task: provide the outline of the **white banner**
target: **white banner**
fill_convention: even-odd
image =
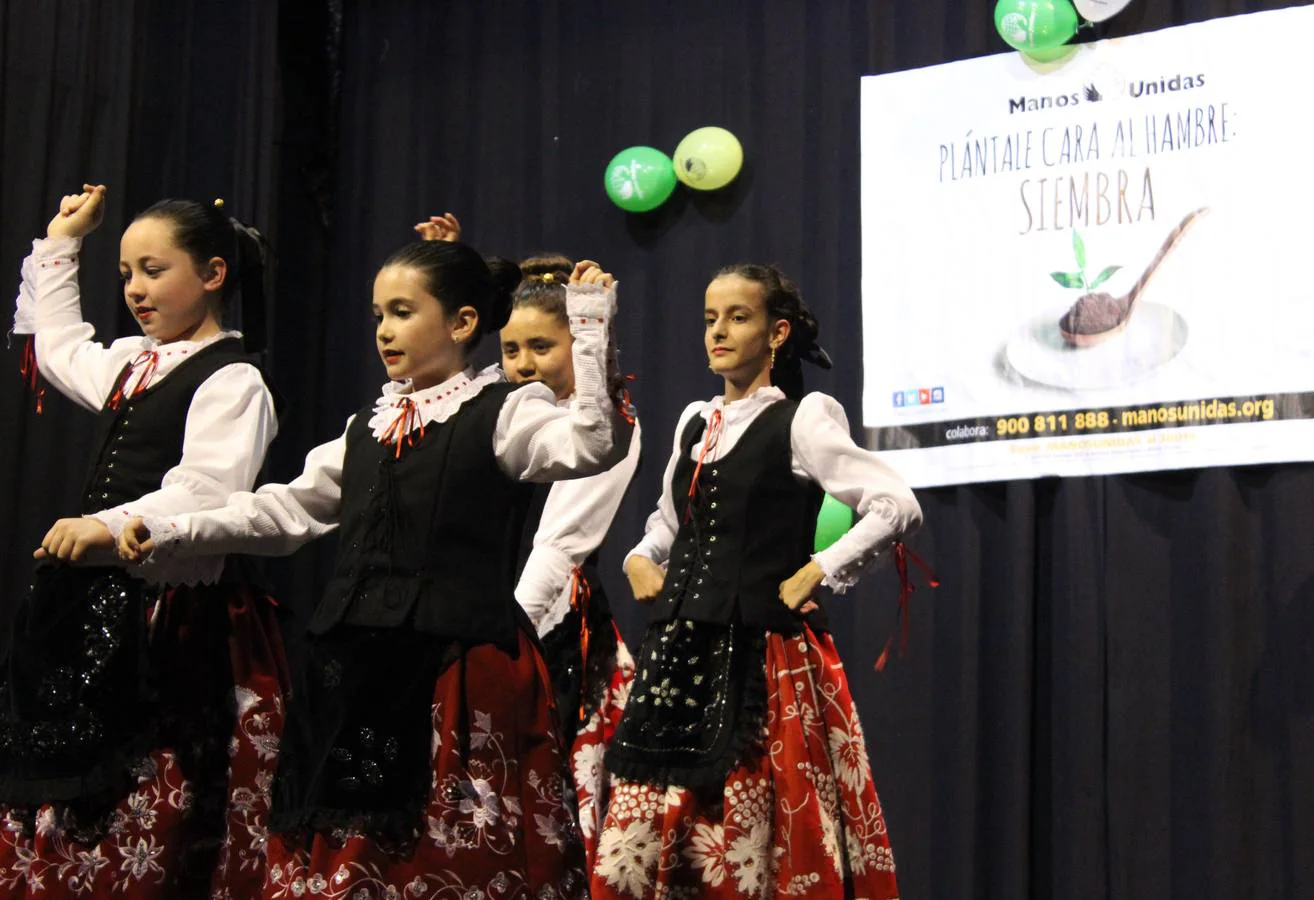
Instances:
[[[862,79],[862,157],[864,416],[868,439],[915,486],[1314,459],[1314,277],[1314,118],[1305,92],[1314,82],[1314,6],[1223,19],[1073,48],[1066,59],[1042,64],[1013,53]]]

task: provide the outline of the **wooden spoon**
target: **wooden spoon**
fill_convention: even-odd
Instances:
[[[1125,329],[1135,308],[1150,280],[1172,250],[1176,247],[1193,224],[1209,212],[1209,207],[1202,207],[1187,214],[1165,239],[1159,250],[1140,277],[1125,295],[1115,297],[1106,292],[1091,293],[1081,296],[1059,320],[1059,330],[1065,341],[1075,347],[1088,347],[1096,345]]]

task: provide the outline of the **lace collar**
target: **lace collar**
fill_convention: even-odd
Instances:
[[[418,391],[413,391],[410,381],[390,382],[384,385],[381,395],[376,401],[369,426],[376,439],[381,439],[397,421],[404,400],[409,399],[414,405],[415,413],[408,421],[407,432],[438,422],[445,422],[467,401],[475,396],[486,386],[504,380],[500,366],[492,365],[477,373],[472,368],[468,368],[437,385]]]

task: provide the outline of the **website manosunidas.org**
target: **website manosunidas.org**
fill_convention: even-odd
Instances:
[[[1253,420],[1272,420],[1275,414],[1276,404],[1272,397],[1238,401],[1200,401],[1125,409],[1120,412],[1120,423],[1123,428],[1132,428],[1234,419]]]

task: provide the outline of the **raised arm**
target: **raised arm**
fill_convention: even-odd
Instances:
[[[609,330],[616,306],[615,280],[589,260],[579,263],[567,289],[567,315],[574,340],[572,348],[576,391],[568,407],[558,407],[550,390],[542,385],[528,385],[510,394],[502,407],[494,436],[494,451],[504,473],[520,481],[549,482],[592,475],[611,467],[626,457],[633,430],[633,415],[613,392],[615,362],[609,360]]]
[[[94,411],[101,408],[123,366],[140,351],[146,339],[139,337],[123,339],[107,347],[94,340],[95,327],[84,321],[80,303],[79,268],[82,238],[99,224],[103,211],[105,188],[88,186],[84,193],[63,198],[60,211],[48,226],[47,238],[34,241],[32,253],[24,261],[13,330],[15,334],[33,334],[38,365],[48,382],[79,405]]]

